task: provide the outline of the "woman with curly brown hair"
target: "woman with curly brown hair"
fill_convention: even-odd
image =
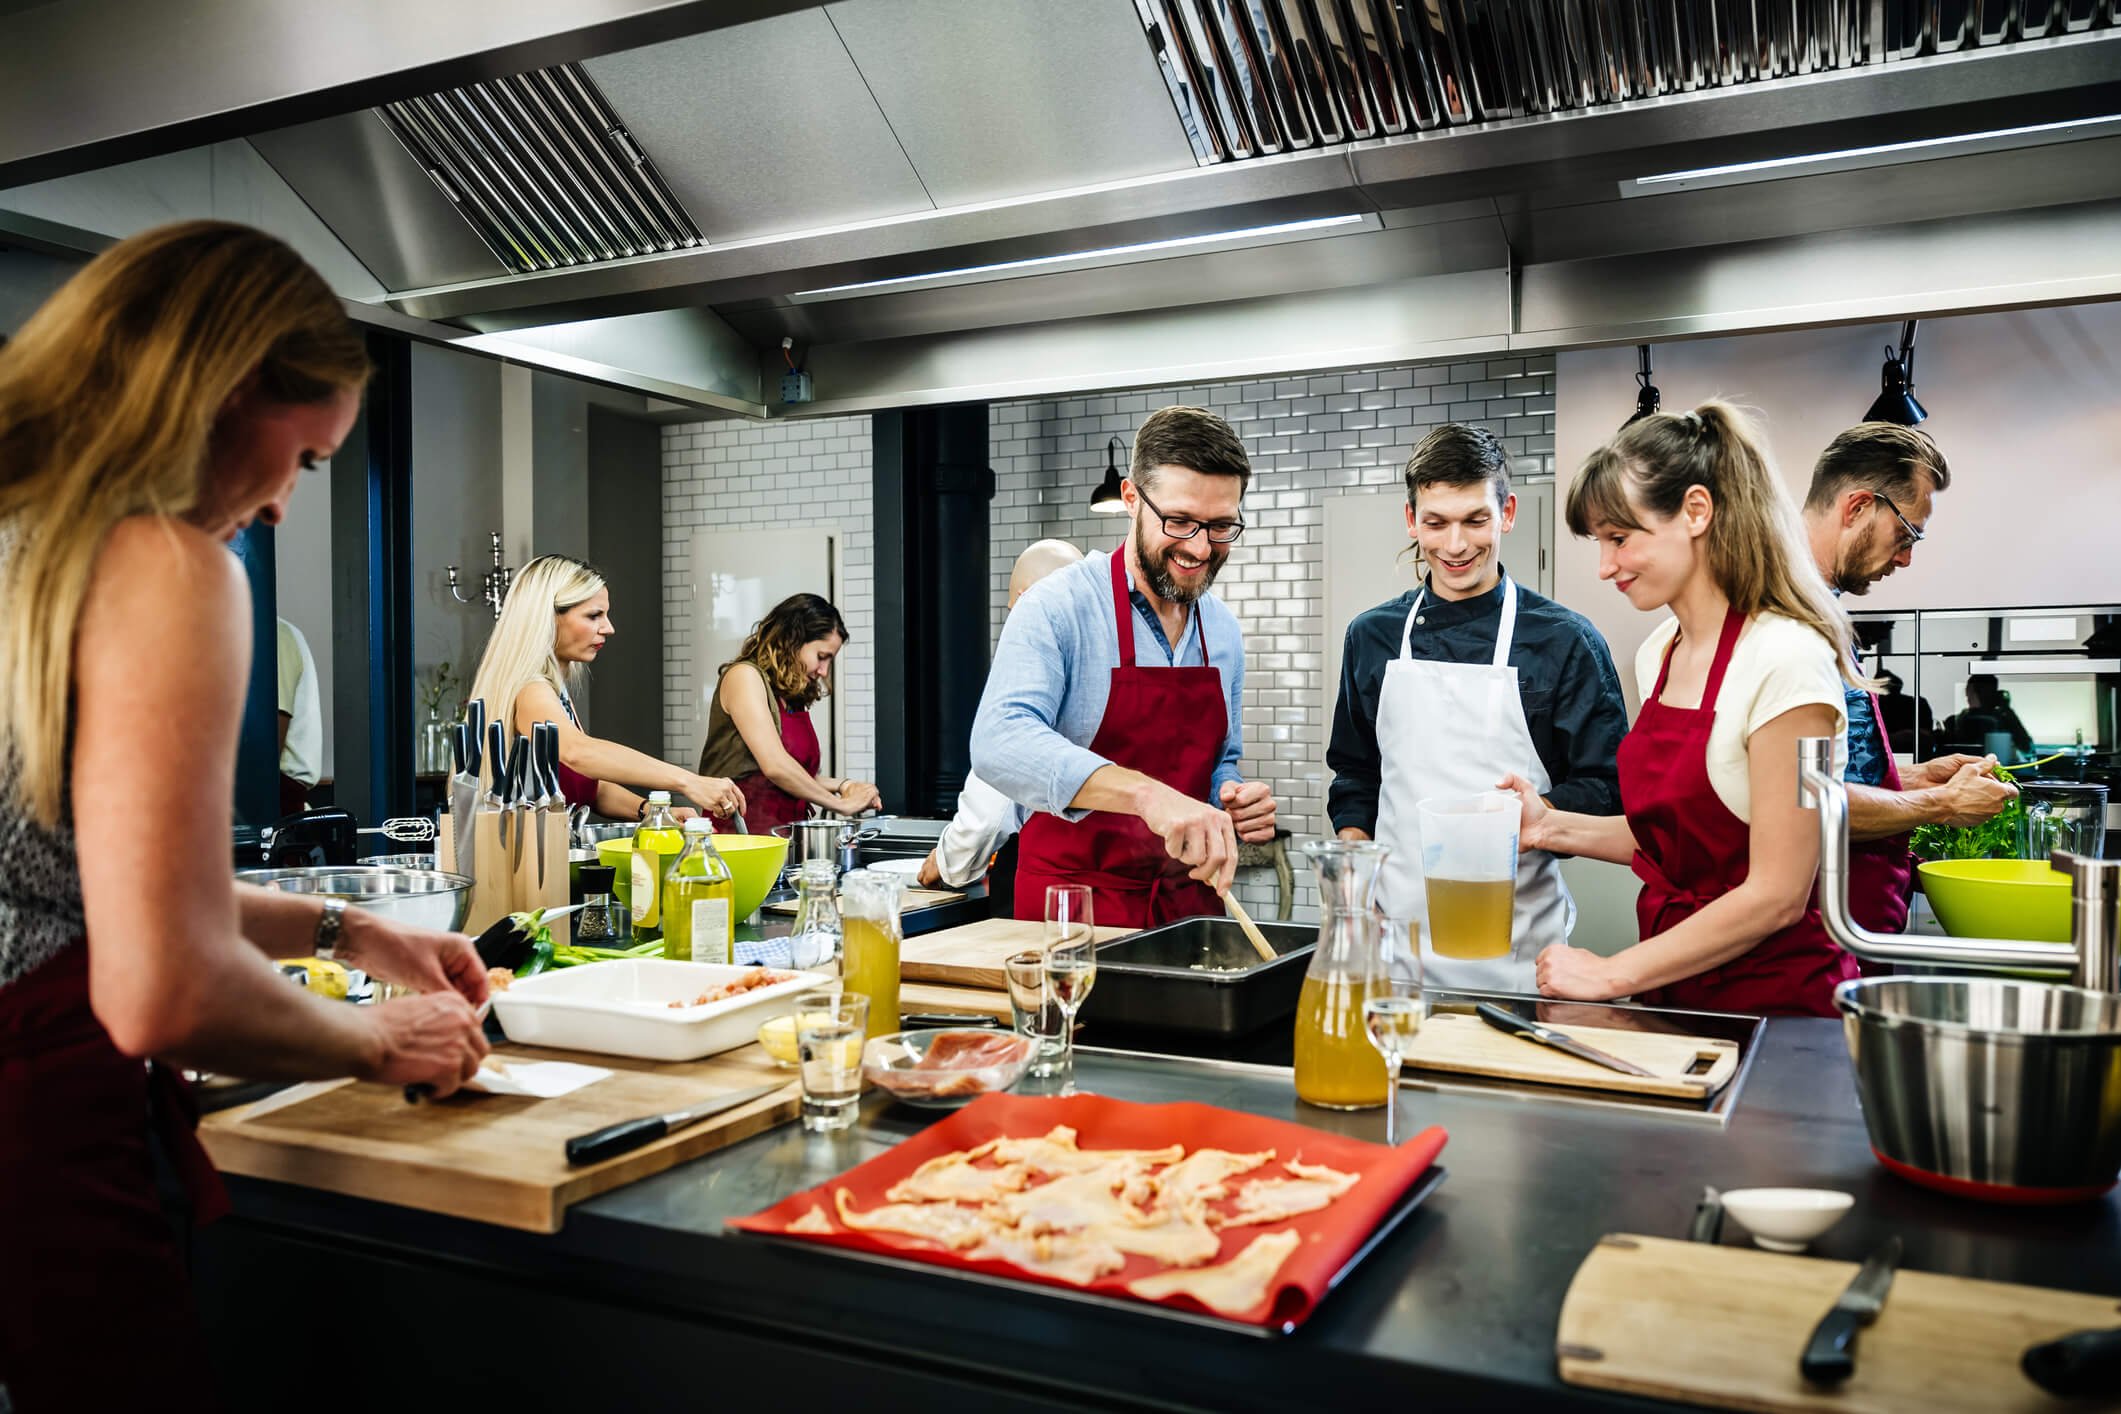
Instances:
[[[734,660],[723,665],[710,708],[708,731],[698,769],[700,776],[731,778],[747,804],[746,826],[756,834],[803,818],[810,803],[847,815],[881,807],[881,795],[872,783],[820,776],[821,746],[807,709],[830,693],[832,665],[849,637],[843,618],[830,602],[816,594],[800,593],[783,600],[756,624]]]

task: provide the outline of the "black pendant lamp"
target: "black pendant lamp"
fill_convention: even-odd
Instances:
[[[1912,364],[1918,320],[1905,321],[1898,353],[1888,346],[1881,374],[1881,392],[1866,414],[1865,420],[1916,426],[1929,416],[1914,394]]]
[[[1652,375],[1650,345],[1638,345],[1639,368],[1636,378],[1639,387],[1636,410],[1622,425],[1624,427],[1658,412],[1661,405],[1661,394],[1651,381]]]
[[[1122,440],[1116,433],[1108,441],[1108,464],[1102,480],[1092,494],[1089,508],[1095,513],[1124,513],[1125,509],[1121,488],[1122,475],[1117,465],[1117,455],[1125,447]]]

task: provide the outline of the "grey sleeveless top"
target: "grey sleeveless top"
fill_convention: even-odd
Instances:
[[[62,817],[56,829],[46,829],[34,821],[17,793],[18,764],[9,752],[0,747],[0,990],[27,974],[84,936],[84,920],[70,800],[62,806]],[[0,527],[0,565],[4,565],[11,537]]]

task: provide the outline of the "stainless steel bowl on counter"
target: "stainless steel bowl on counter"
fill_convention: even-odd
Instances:
[[[340,867],[318,866],[236,872],[237,881],[297,893],[339,897],[351,905],[413,925],[446,930],[458,930],[468,912],[473,881],[469,876],[432,869],[415,869],[369,865]]]
[[[1986,977],[1884,977],[1845,982],[1836,991],[1872,1148],[1889,1169],[1917,1183],[1964,1196],[2012,1203],[2081,1202],[2108,1192],[2121,1174],[2121,996],[2053,984]]]

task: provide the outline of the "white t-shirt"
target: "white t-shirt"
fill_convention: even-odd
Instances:
[[[1749,739],[1755,730],[1794,708],[1814,704],[1830,708],[1835,716],[1834,774],[1839,777],[1845,768],[1847,752],[1845,699],[1834,648],[1814,630],[1797,620],[1773,613],[1756,616],[1735,645],[1718,698],[1708,746],[1708,775],[1718,798],[1739,820],[1750,823]],[[1635,665],[1640,697],[1647,703],[1655,689],[1666,650],[1678,633],[1678,620],[1672,617],[1657,627],[1639,649]]]
[[[279,766],[283,775],[312,787],[320,780],[323,751],[323,733],[318,678],[311,652],[303,634],[287,620],[277,620],[277,666],[278,710],[291,717]]]

